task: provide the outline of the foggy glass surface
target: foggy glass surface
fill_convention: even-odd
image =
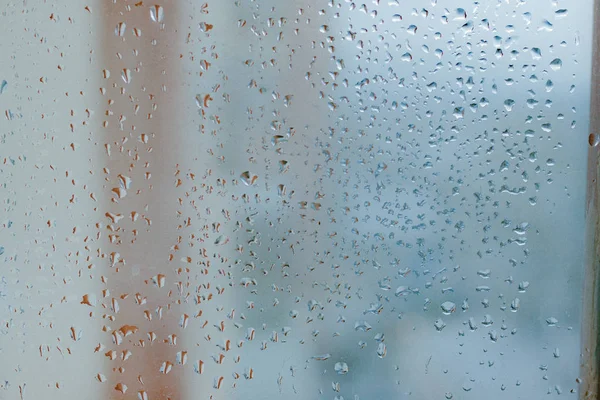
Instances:
[[[160,4],[130,1],[60,2],[2,1],[0,51],[0,185],[4,210],[0,219],[0,399],[276,399],[534,399],[577,396],[580,371],[586,170],[591,82],[592,1],[317,1],[165,1]]]

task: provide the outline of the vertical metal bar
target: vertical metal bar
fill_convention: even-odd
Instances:
[[[600,265],[600,187],[598,183],[600,178],[600,112],[600,93],[597,89],[600,84],[600,37],[597,32],[600,27],[600,1],[595,0],[594,5],[593,54],[592,61],[590,130],[588,155],[586,207],[586,241],[585,276],[583,298],[584,302],[582,328],[581,380],[580,393],[580,399],[597,399],[600,389],[598,376],[599,370],[599,357],[598,350],[600,320],[599,297]]]

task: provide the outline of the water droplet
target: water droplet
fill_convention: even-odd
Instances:
[[[160,23],[163,21],[164,15],[164,11],[162,6],[158,5],[155,5],[150,8],[150,16],[152,21]]]
[[[445,302],[441,304],[441,308],[443,312],[445,315],[449,315],[455,311],[456,310],[456,306],[455,303],[448,301]]]
[[[357,321],[355,324],[355,330],[357,331],[361,330],[360,331],[366,332],[372,329],[371,325],[365,321]]]
[[[161,274],[159,274],[152,277],[152,279],[153,283],[158,287],[160,288],[164,287],[166,280],[166,279],[165,275]]]
[[[115,35],[120,37],[124,36],[124,35],[126,31],[126,23],[124,22],[119,22],[116,26],[115,31]]]
[[[251,186],[255,184],[258,178],[258,176],[253,174],[248,171],[244,171],[240,176],[241,181],[247,186]]]
[[[129,84],[131,81],[131,70],[126,68],[122,70],[121,76],[123,80],[126,84]]]
[[[442,331],[446,326],[446,324],[441,319],[437,319],[434,323],[434,326],[438,332]]]
[[[125,394],[127,390],[127,385],[126,385],[122,383],[117,383],[115,387],[115,389],[123,394]]]
[[[383,358],[386,356],[387,352],[387,348],[385,344],[386,343],[379,343],[377,350],[377,355],[379,358]]]
[[[470,319],[469,317],[468,324],[471,331],[474,331],[478,329],[476,321],[471,317]]]
[[[335,372],[336,372],[341,375],[348,373],[349,369],[347,363],[343,362],[337,362],[334,367]]]
[[[567,16],[568,14],[568,10],[566,9],[559,9],[555,11],[556,18],[563,18]]]
[[[554,353],[553,351],[553,356],[556,358],[560,358],[560,352],[559,348],[555,348]]]
[[[489,269],[484,269],[486,270],[481,270],[477,271],[477,275],[485,279],[487,279],[489,278],[491,274],[491,270]]]
[[[454,13],[454,20],[466,20],[467,18],[467,12],[462,8],[457,8]]]
[[[396,289],[395,294],[397,296],[406,296],[410,294],[410,291],[408,287],[403,286],[400,286]]]
[[[511,303],[511,311],[513,312],[517,312],[520,306],[520,302],[519,298],[515,298]]]
[[[84,296],[83,294],[82,301],[79,303],[82,304],[90,306],[95,306],[96,304],[96,300],[95,295],[93,295],[85,294]]]
[[[552,70],[557,71],[561,69],[562,65],[562,60],[559,58],[555,58],[555,59],[551,61],[550,66]]]
[[[489,314],[485,314],[487,315],[484,315],[484,320],[480,323],[485,326],[489,326],[493,324],[493,320],[491,316]]]

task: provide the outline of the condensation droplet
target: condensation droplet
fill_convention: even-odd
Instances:
[[[164,10],[162,6],[158,5],[155,5],[150,8],[150,16],[152,21],[160,23],[163,21],[164,17]]]
[[[341,375],[348,373],[349,369],[347,363],[343,362],[337,362],[334,367],[335,372]]]
[[[123,81],[127,84],[129,84],[131,81],[131,70],[127,68],[126,68],[122,70],[121,76]]]
[[[124,22],[119,22],[116,27],[115,30],[115,35],[118,36],[123,37],[126,31],[126,23]]]
[[[445,315],[449,315],[455,311],[456,309],[456,304],[452,302],[448,301],[447,301],[441,304],[441,306],[442,311]]]
[[[551,61],[550,66],[552,70],[557,71],[561,69],[562,65],[562,60],[559,58],[555,58],[555,59]]]

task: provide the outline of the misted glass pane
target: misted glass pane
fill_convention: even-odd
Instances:
[[[592,1],[512,0],[459,1],[351,0],[232,0],[144,2],[95,0],[89,1],[3,1],[0,17],[0,111],[0,191],[3,204],[0,231],[0,398],[13,399],[493,399],[536,399],[579,396],[584,268],[584,214],[592,39]]]

